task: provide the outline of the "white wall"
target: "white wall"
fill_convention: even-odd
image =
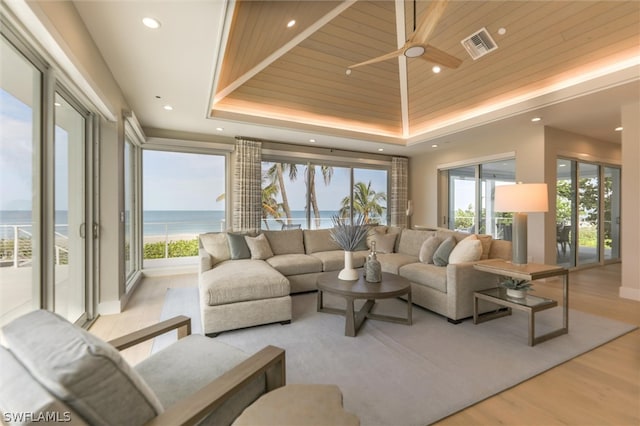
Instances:
[[[639,123],[640,111],[640,102],[635,104],[625,105],[622,109],[622,124],[623,128],[622,141],[622,160],[623,164],[622,177],[622,210],[621,223],[624,230],[621,243],[622,257],[622,284],[619,291],[621,297],[640,301],[640,222],[639,218],[640,206],[640,127]]]

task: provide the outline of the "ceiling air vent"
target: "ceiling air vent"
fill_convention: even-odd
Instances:
[[[483,28],[461,41],[461,43],[467,51],[471,57],[475,60],[498,48],[497,44],[494,41],[484,26]]]

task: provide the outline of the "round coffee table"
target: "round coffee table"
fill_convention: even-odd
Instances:
[[[391,273],[382,272],[382,281],[378,283],[368,283],[360,273],[358,280],[349,281],[338,279],[338,272],[331,272],[320,275],[317,281],[318,292],[317,297],[317,311],[336,314],[345,316],[345,336],[355,337],[360,327],[367,318],[372,319],[409,325],[412,325],[412,312],[411,285],[407,279]],[[407,294],[407,318],[375,314],[371,311],[377,299],[381,299],[399,297]],[[323,292],[341,296],[346,300],[346,310],[323,306]],[[355,313],[354,304],[355,299],[363,299],[367,300],[359,311]]]

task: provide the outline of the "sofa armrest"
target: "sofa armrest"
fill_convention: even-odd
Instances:
[[[169,407],[162,413],[147,423],[147,425],[187,425],[196,424],[221,405],[230,397],[241,390],[246,385],[261,374],[266,374],[266,393],[286,384],[285,359],[285,350],[274,346],[267,346],[261,350],[208,384],[190,396],[181,400]]]
[[[130,347],[170,331],[176,329],[178,333],[178,339],[185,337],[191,334],[191,320],[189,317],[180,315],[172,318],[144,328],[131,333],[112,340],[108,342],[118,350],[123,350]]]
[[[199,248],[199,274],[203,274],[202,273],[213,268],[213,264],[211,256],[204,248],[200,247]]]
[[[447,304],[448,318],[455,320],[466,318],[473,314],[473,293],[476,291],[497,287],[498,283],[498,278],[496,275],[477,270],[473,267],[476,262],[465,262],[463,263],[447,265]]]

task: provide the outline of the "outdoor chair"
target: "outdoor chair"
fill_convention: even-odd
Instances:
[[[247,407],[265,393],[285,384],[285,351],[270,345],[252,356],[224,343],[199,335],[192,335],[189,317],[180,316],[143,329],[107,343],[51,312],[38,310],[19,317],[2,328],[3,345],[0,349],[0,410],[3,421],[10,424],[27,424],[58,421],[72,424],[119,425],[162,424],[166,425],[201,424],[229,425]],[[128,365],[118,351],[175,329],[179,340],[133,367]]]

